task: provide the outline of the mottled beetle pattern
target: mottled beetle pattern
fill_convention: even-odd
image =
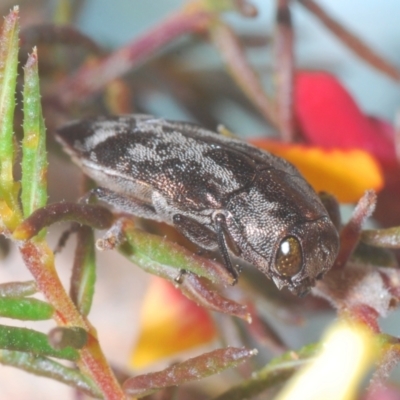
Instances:
[[[332,266],[338,250],[338,234],[318,196],[299,173],[296,168],[286,161],[241,141],[223,136],[190,123],[170,121],[146,115],[128,115],[130,116],[104,117],[73,122],[57,131],[57,137],[67,151],[86,174],[101,186],[95,191],[98,198],[120,210],[137,216],[165,222],[177,228],[182,234],[202,248],[220,251],[225,265],[236,281],[237,272],[231,261],[232,253],[252,264],[274,281],[279,289],[286,286],[295,294],[304,295]]]

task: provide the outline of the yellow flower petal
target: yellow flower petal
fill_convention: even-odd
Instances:
[[[378,348],[371,332],[361,325],[349,325],[341,321],[335,325],[327,332],[321,354],[308,366],[299,371],[289,382],[276,398],[276,400],[290,400],[294,399],[303,400],[351,400],[356,398],[357,389],[365,375],[376,360],[378,355]]]
[[[181,292],[168,282],[159,278],[153,278],[145,298],[141,312],[141,327],[138,342],[131,355],[130,366],[134,368],[140,368],[167,357],[212,341],[216,335],[216,329],[209,313],[204,309],[185,297]]]
[[[316,147],[292,144],[285,144],[271,140],[259,139],[253,139],[251,143],[274,154],[284,158],[296,166],[302,174],[317,192],[322,191],[328,192],[336,196],[340,203],[350,203],[358,201],[367,189],[373,189],[378,192],[382,188],[384,183],[382,173],[379,165],[373,156],[362,150],[357,149],[351,150],[329,149],[324,149]]]

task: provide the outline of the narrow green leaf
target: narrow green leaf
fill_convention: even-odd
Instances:
[[[5,259],[8,255],[10,251],[10,240],[7,238],[2,234],[0,234],[0,260],[1,260]]]
[[[34,295],[37,291],[37,285],[35,281],[27,281],[23,282],[11,282],[0,284],[0,297],[13,297],[17,298]]]
[[[80,327],[56,327],[50,331],[48,335],[49,341],[52,347],[58,350],[68,347],[71,347],[75,349],[80,349],[84,347],[87,343],[88,339],[88,332],[84,329]]]
[[[38,62],[36,48],[34,48],[32,53],[29,57],[24,70],[24,121],[23,125],[24,131],[24,138],[22,144],[22,178],[21,182],[22,190],[21,199],[25,218],[32,214],[32,212],[46,204],[47,200],[47,166],[46,147],[45,126],[43,118],[40,97],[40,91],[38,71]]]
[[[260,370],[257,374],[260,378],[272,372],[275,372],[279,370],[290,368],[297,368],[299,363],[304,365],[304,361],[307,362],[312,358],[316,356],[321,349],[320,343],[314,343],[303,346],[299,351],[294,351],[290,350],[279,356],[270,361],[270,363]]]
[[[56,350],[49,344],[47,335],[43,333],[25,328],[15,327],[0,325],[0,349],[22,351],[37,355],[54,357],[57,358],[70,360],[74,361],[79,359],[79,355],[78,351],[70,347],[60,350]]]
[[[271,373],[265,376],[261,377],[257,377],[250,379],[244,381],[238,385],[233,386],[233,387],[220,395],[212,399],[214,400],[239,400],[257,398],[263,398],[255,396],[260,395],[265,391],[272,388],[277,385],[283,384],[295,373],[297,369],[291,368],[286,369],[280,370],[275,373]],[[303,365],[300,362],[299,365]]]
[[[389,267],[396,268],[398,264],[397,259],[395,255],[391,250],[383,248],[372,246],[360,241],[351,256],[352,261],[366,265],[372,265],[382,267]]]
[[[361,234],[361,240],[365,243],[370,245],[379,247],[396,249],[400,248],[400,227],[390,227],[392,228],[380,229],[368,230],[364,230]]]
[[[53,360],[43,357],[23,352],[2,350],[0,353],[0,363],[4,365],[13,366],[36,375],[50,378],[71,386],[86,394],[95,398],[103,398],[103,396],[93,381],[76,369],[69,368]]]
[[[93,230],[87,226],[81,226],[77,234],[77,244],[74,263],[71,280],[71,288],[70,293],[71,297],[81,314],[85,316],[89,314],[93,299],[96,276],[96,266]]]
[[[185,248],[169,241],[162,237],[144,232],[144,231],[129,227],[124,230],[127,241],[125,245],[120,246],[119,250],[125,255],[131,256],[134,261],[143,261],[141,267],[146,268],[146,261],[163,266],[168,266],[174,268],[178,271],[183,270],[192,272],[196,275],[205,277],[213,283],[232,284],[232,276],[228,273],[226,268],[221,264],[194,254]]]
[[[0,200],[4,200],[12,213],[19,211],[18,198],[19,185],[14,182],[13,175],[14,149],[13,128],[13,124],[15,104],[15,91],[17,75],[18,53],[18,34],[19,30],[18,19],[18,7],[15,7],[5,19],[0,34]],[[10,220],[5,222],[7,225],[16,224]]]
[[[227,347],[229,348],[220,349],[209,352],[180,363],[176,364],[161,371],[145,374],[128,379],[123,386],[125,393],[130,396],[141,397],[145,396],[163,388],[171,386],[177,386],[189,382],[201,379],[221,372],[229,368],[233,368],[257,354],[257,350],[250,350],[245,348],[241,348]]]
[[[33,298],[20,298],[4,297],[0,297],[0,316],[10,318],[22,320],[47,320],[52,318],[54,312],[54,308],[49,304],[43,301]]]
[[[243,381],[238,385],[231,388],[222,394],[214,398],[213,400],[241,400],[247,398],[253,398],[266,390],[270,389],[285,382],[300,368],[305,365],[317,354],[320,349],[320,344],[312,344],[305,346],[297,352],[293,351],[289,351],[280,356],[275,358],[267,365],[259,371],[253,373],[251,378]]]

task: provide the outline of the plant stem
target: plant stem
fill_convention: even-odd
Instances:
[[[55,87],[54,93],[59,99],[62,104],[66,106],[76,101],[83,101],[101,90],[105,85],[136,67],[140,66],[143,62],[151,56],[158,50],[176,38],[184,34],[198,31],[201,27],[205,26],[211,17],[211,13],[205,11],[199,7],[198,11],[188,11],[185,9],[173,15],[151,30],[105,58],[95,65],[91,64],[82,66],[73,76],[65,80]]]
[[[102,352],[94,329],[89,322],[81,316],[63,287],[55,269],[53,254],[45,242],[40,242],[28,241],[20,244],[20,250],[25,263],[37,282],[37,286],[49,302],[55,309],[54,317],[60,326],[80,327],[88,331],[89,337],[88,343],[80,352],[81,359],[78,363],[82,370],[87,373],[96,383],[106,399],[113,400],[125,399],[125,395],[112,372]]]

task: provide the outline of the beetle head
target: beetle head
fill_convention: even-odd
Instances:
[[[300,296],[307,294],[317,279],[321,278],[332,266],[336,257],[339,246],[338,234],[326,211],[315,192],[311,188],[302,178],[273,170],[258,177],[248,190],[236,194],[230,200],[228,208],[231,213],[231,218],[227,218],[228,228],[231,236],[241,251],[241,256],[271,278],[279,289],[286,286],[295,294]]]

